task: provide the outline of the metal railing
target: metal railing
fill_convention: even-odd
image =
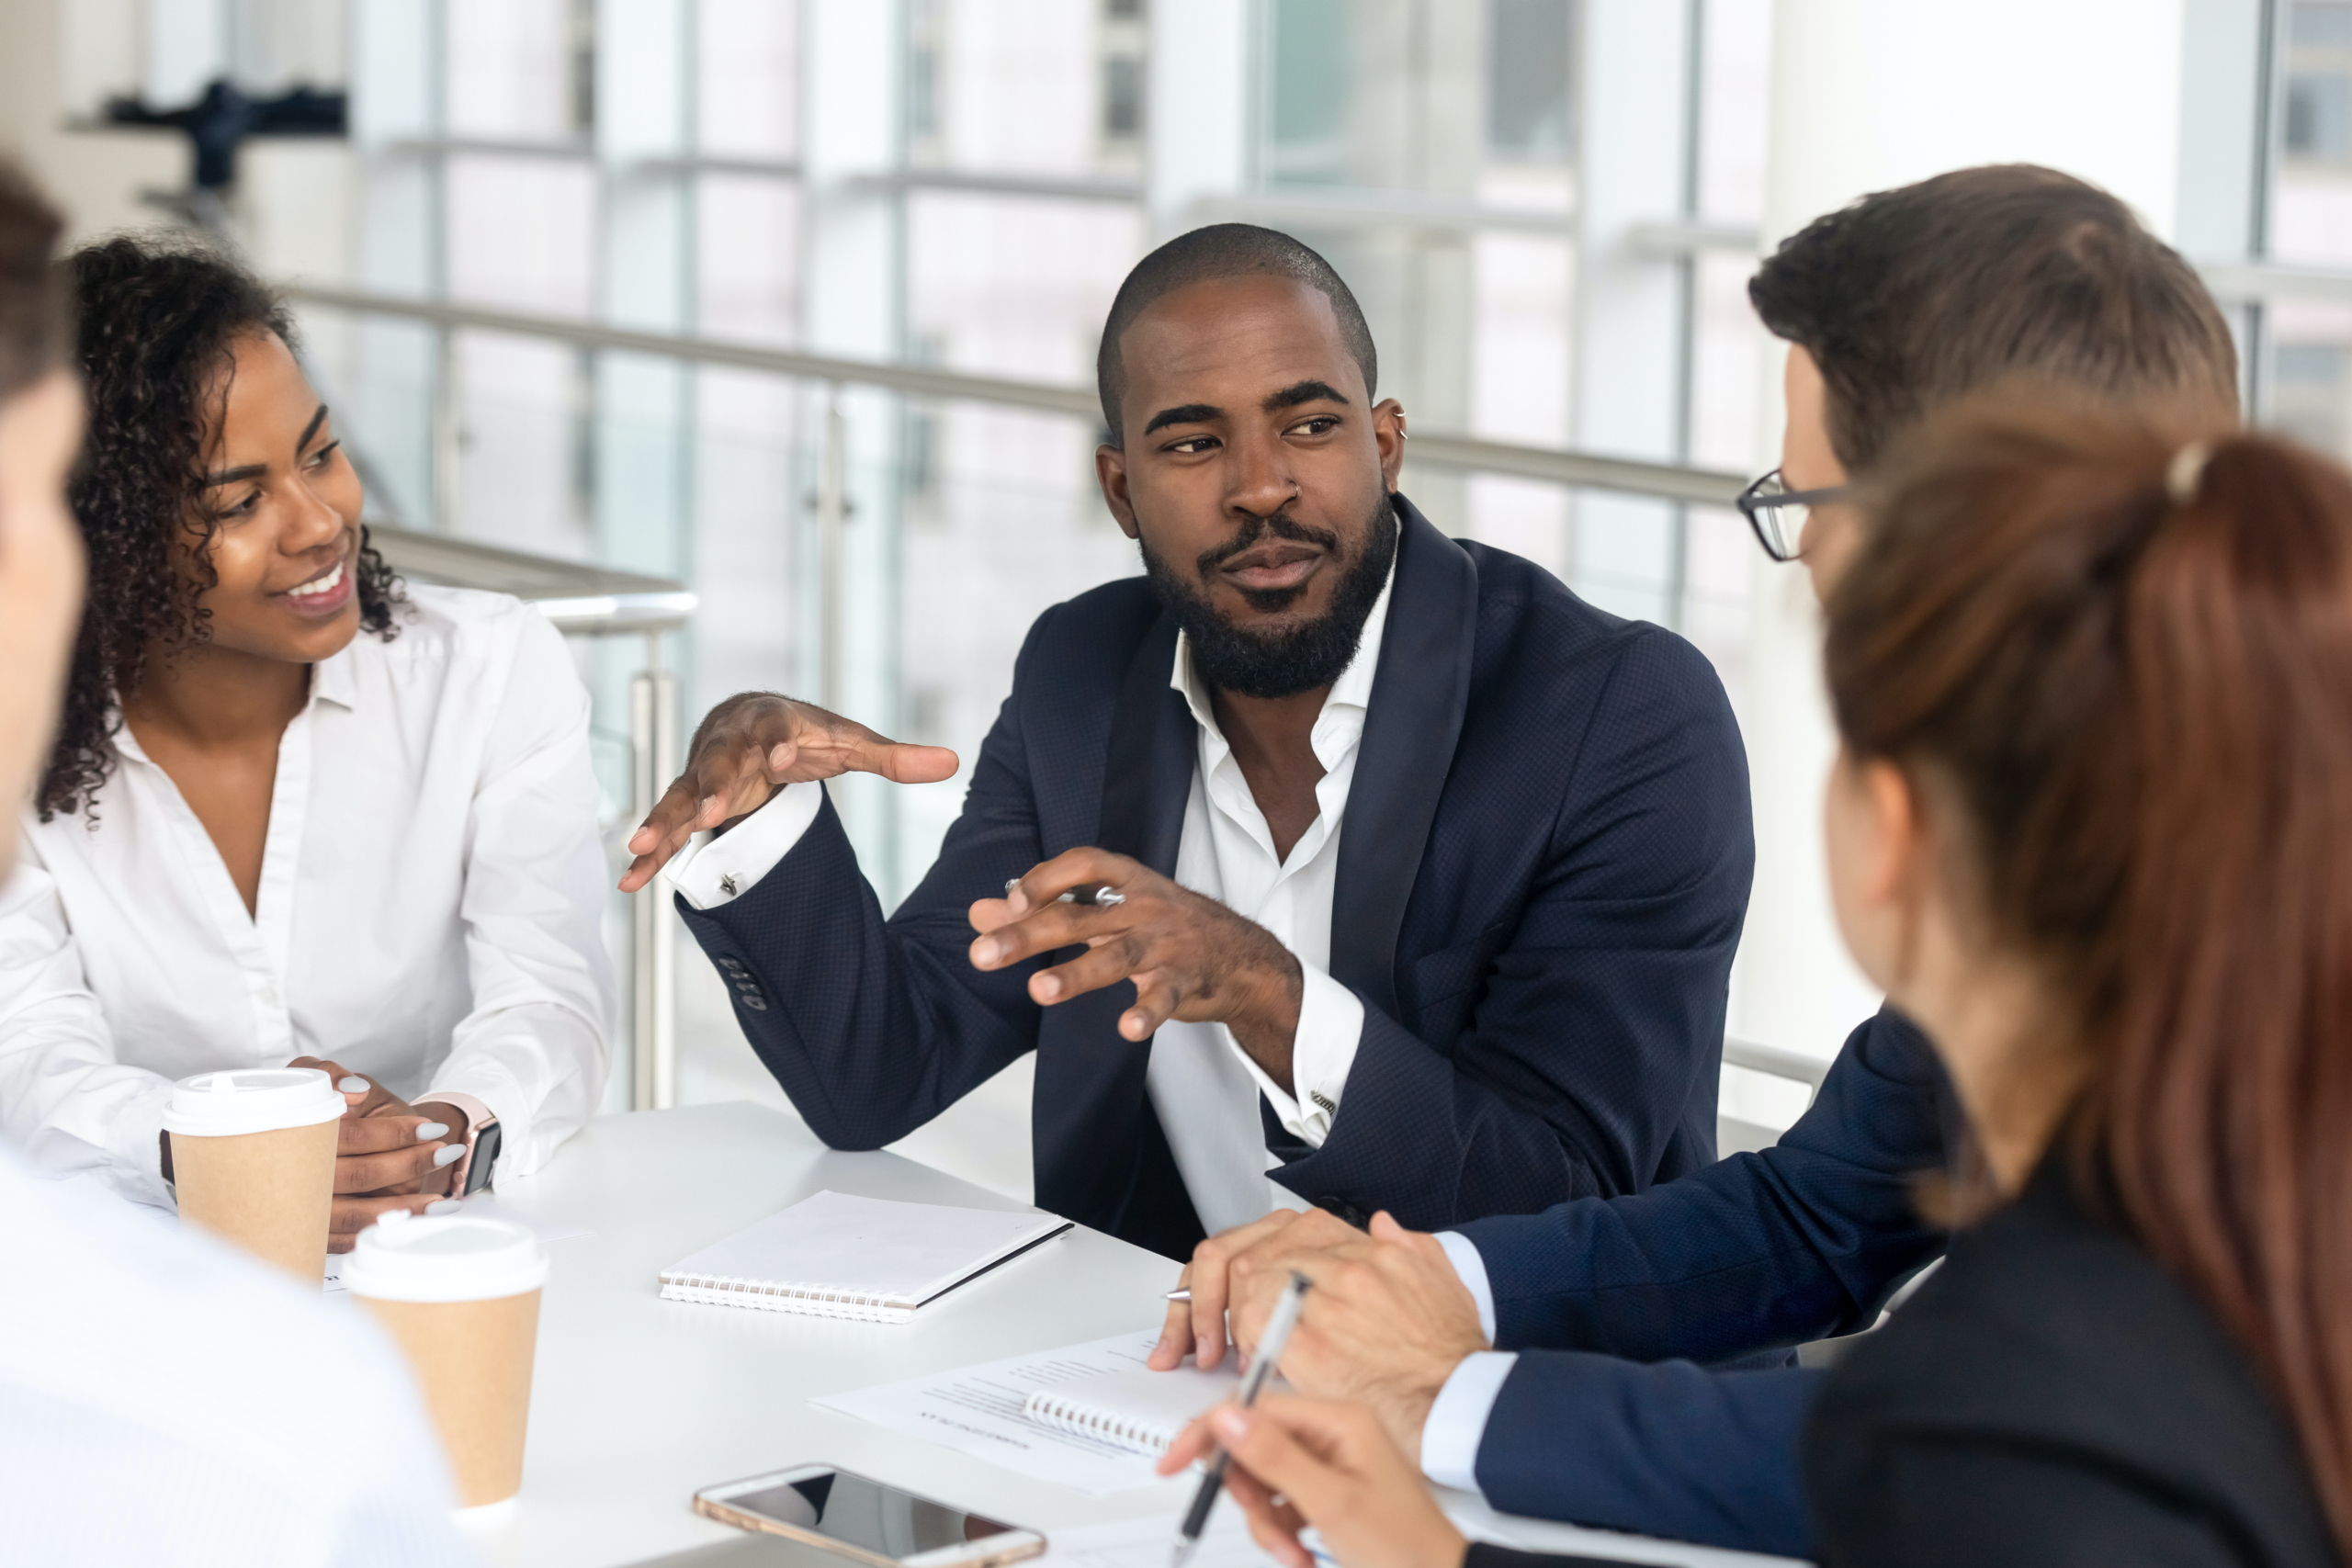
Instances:
[[[1726,1038],[1722,1055],[1724,1064],[1806,1085],[1810,1092],[1816,1095],[1832,1064],[1830,1060],[1771,1045]]]
[[[1095,389],[966,373],[925,366],[856,359],[753,345],[708,337],[641,331],[570,318],[298,283],[285,286],[286,297],[302,304],[428,323],[445,333],[478,330],[546,338],[581,346],[718,365],[843,386],[875,387],[918,398],[983,402],[1071,416],[1100,423],[1100,410]],[[1705,506],[1730,506],[1748,477],[1725,471],[1415,429],[1407,460]]]
[[[662,663],[662,635],[686,626],[697,607],[696,595],[674,581],[491,547],[458,537],[370,522],[369,540],[403,577],[439,584],[508,593],[535,604],[566,635],[599,637],[641,635],[645,641],[645,668],[632,677],[629,724],[630,821],[642,820],[666,787],[679,756],[680,728],[676,676]],[[676,956],[674,921],[659,881],[631,896],[631,1108],[665,1110],[676,1102]]]

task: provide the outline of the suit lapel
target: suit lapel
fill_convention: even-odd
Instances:
[[[1156,1124],[1141,1129],[1136,1118],[1151,1118],[1145,1084],[1151,1043],[1126,1042],[1117,1032],[1117,1020],[1132,998],[1131,987],[1118,984],[1050,1008],[1038,1041],[1037,1093],[1032,1111],[1039,1202],[1060,1213],[1124,1235],[1139,1224],[1198,1235],[1198,1224],[1182,1203],[1182,1188]],[[1176,638],[1175,622],[1163,612],[1133,653],[1108,734],[1097,846],[1125,854],[1172,878],[1196,750],[1195,729],[1182,698],[1170,684]],[[1154,1213],[1130,1213],[1142,1189],[1153,1190],[1141,1205]],[[1157,1191],[1173,1180],[1175,1201]]]
[[[1330,973],[1393,1018],[1396,1010],[1395,966],[1399,931],[1465,716],[1476,623],[1478,576],[1470,557],[1398,495],[1399,547],[1386,626],[1344,817],[1333,902]]]
[[[1182,695],[1170,684],[1177,636],[1175,619],[1164,612],[1143,638],[1129,664],[1108,739],[1104,789],[1097,840],[1099,846],[1134,858],[1172,879],[1197,748],[1197,732]]]

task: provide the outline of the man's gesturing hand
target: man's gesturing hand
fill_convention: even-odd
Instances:
[[[695,831],[711,829],[759,808],[783,784],[831,778],[851,771],[875,773],[897,783],[931,783],[951,778],[959,763],[949,749],[897,743],[855,722],[820,708],[771,694],[749,693],[729,698],[707,715],[689,746],[687,766],[628,843],[635,857],[618,885],[625,893],[638,891],[685,844]]]
[[[1137,998],[1118,1021],[1125,1039],[1142,1041],[1170,1020],[1223,1022],[1272,1080],[1288,1089],[1304,976],[1297,960],[1272,934],[1215,900],[1191,891],[1125,856],[1082,847],[1034,867],[1003,898],[984,898],[971,905],[968,919],[980,935],[970,946],[971,963],[982,971],[1004,968],[1040,954],[1083,944],[1086,953],[1031,976],[1028,995],[1041,1005],[1051,1005],[1125,979],[1135,983]],[[1063,892],[1107,886],[1121,897],[1114,906],[1058,903]]]
[[[1385,1212],[1374,1216],[1369,1235],[1322,1212],[1278,1213],[1203,1242],[1184,1274],[1193,1301],[1171,1304],[1168,1324],[1149,1363],[1157,1369],[1175,1366],[1192,1343],[1223,1357],[1219,1315],[1229,1317],[1231,1336],[1246,1354],[1254,1348],[1292,1270],[1314,1281],[1283,1359],[1282,1371],[1295,1389],[1316,1397],[1360,1400],[1375,1411],[1400,1446],[1418,1454],[1422,1425],[1446,1379],[1466,1356],[1487,1348],[1475,1302],[1433,1235],[1408,1231]]]

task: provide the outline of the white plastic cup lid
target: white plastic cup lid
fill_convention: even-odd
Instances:
[[[454,1214],[407,1218],[395,1224],[378,1224],[360,1232],[341,1276],[351,1293],[382,1300],[421,1303],[449,1303],[492,1299],[524,1293],[544,1286],[549,1265],[533,1232],[511,1222]]]
[[[313,1068],[241,1068],[201,1073],[178,1081],[164,1112],[162,1125],[167,1133],[198,1136],[229,1136],[318,1124],[341,1118],[348,1103],[333,1087],[325,1071]]]

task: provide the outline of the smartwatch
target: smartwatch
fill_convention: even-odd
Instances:
[[[502,1145],[502,1127],[495,1119],[478,1128],[472,1138],[471,1156],[469,1160],[463,1196],[470,1196],[490,1188],[492,1173]]]

